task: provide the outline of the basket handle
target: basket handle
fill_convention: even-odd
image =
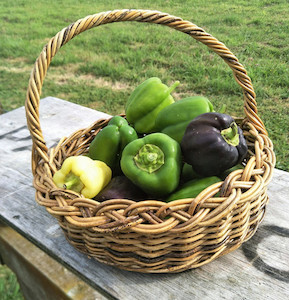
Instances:
[[[257,113],[257,104],[255,100],[255,93],[251,81],[245,69],[238,60],[225,45],[199,27],[192,23],[171,15],[157,11],[145,10],[135,10],[125,9],[119,10],[104,12],[88,16],[73,23],[56,34],[43,49],[35,63],[30,78],[26,96],[25,106],[27,122],[33,142],[32,149],[32,169],[34,174],[37,161],[43,159],[49,162],[47,145],[44,140],[39,120],[39,106],[41,90],[46,73],[52,59],[60,48],[73,38],[84,31],[103,24],[125,21],[133,21],[162,24],[187,34],[206,45],[221,57],[229,66],[232,69],[235,80],[241,86],[244,96],[244,110],[248,119],[259,132],[268,135],[263,123]]]

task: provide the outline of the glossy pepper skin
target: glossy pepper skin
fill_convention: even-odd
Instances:
[[[183,185],[176,191],[169,196],[166,200],[166,202],[168,202],[179,199],[193,198],[197,197],[198,194],[208,187],[218,182],[221,182],[221,179],[216,176],[212,176],[208,177],[190,180]]]
[[[118,127],[119,132],[120,142],[119,147],[120,145],[119,152],[122,152],[125,146],[132,141],[138,138],[137,134],[133,127],[131,127],[128,123],[126,119],[120,116],[115,116],[109,121],[108,126],[114,125]]]
[[[194,179],[198,179],[202,177],[194,171],[191,165],[184,163],[182,168],[181,175],[180,183],[182,184],[186,182]]]
[[[242,130],[237,125],[232,117],[226,114],[212,112],[200,115],[191,121],[187,127],[181,143],[181,147],[184,158],[184,161],[192,166],[195,172],[203,176],[211,176],[218,175],[242,161],[246,155],[248,148]]]
[[[135,89],[130,96],[126,104],[125,109],[126,117],[128,121],[135,129],[139,133],[150,133],[154,131],[155,124],[155,120],[159,112],[164,108],[174,102],[173,98],[170,94],[176,87],[180,83],[177,81],[170,87],[162,83],[160,79],[156,77],[153,77],[148,79],[135,88]]]
[[[91,143],[89,149],[89,157],[95,160],[99,160],[105,162],[109,167],[114,168],[118,161],[118,157],[126,145],[133,140],[138,138],[136,131],[132,128],[124,118],[119,116],[112,117],[107,126],[102,129],[95,137]]]
[[[111,170],[104,162],[100,161],[95,161],[85,156],[72,156],[65,159],[60,169],[54,174],[53,179],[54,183],[60,188],[69,189],[82,194],[85,198],[93,198],[110,182],[112,174]]]
[[[168,135],[180,143],[187,127],[191,120],[199,115],[204,113],[211,112],[214,110],[212,103],[206,98],[201,96],[194,96],[192,97],[185,98],[175,102],[161,110],[159,114],[157,115],[155,124],[156,130]]]
[[[179,184],[180,174],[182,164],[181,159],[181,151],[180,146],[177,142],[166,135],[161,133],[153,133],[141,138],[133,141],[126,146],[122,154],[121,163],[121,168],[125,176],[129,178],[132,182],[143,190],[143,191],[152,196],[160,197],[168,194],[175,190]]]

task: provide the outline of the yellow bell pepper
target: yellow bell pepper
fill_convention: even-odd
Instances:
[[[110,181],[112,176],[112,172],[110,168],[103,161],[93,160],[88,157],[84,156],[73,156],[66,158],[60,169],[53,175],[53,180],[57,187],[62,188],[69,189],[82,194],[85,198],[92,198],[96,196]]]

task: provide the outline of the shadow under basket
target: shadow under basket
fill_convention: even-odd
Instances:
[[[162,12],[145,10],[116,10],[91,15],[79,20],[60,31],[46,45],[36,61],[30,78],[25,106],[28,125],[33,142],[32,155],[32,167],[36,192],[36,201],[41,205],[46,207],[47,211],[57,219],[67,239],[75,248],[100,262],[127,270],[152,273],[179,272],[204,265],[225,254],[237,249],[244,242],[253,236],[264,216],[268,200],[267,186],[271,179],[275,163],[273,146],[262,121],[258,115],[253,87],[245,69],[227,47],[195,24]],[[42,133],[39,121],[39,103],[43,81],[52,59],[59,49],[75,36],[91,28],[106,24],[121,21],[130,21],[145,22],[164,25],[189,35],[207,46],[222,58],[232,70],[234,78],[243,90],[245,117],[238,120],[243,130],[249,149],[244,169],[236,170],[229,174],[224,181],[215,184],[202,191],[196,198],[176,200],[168,203],[156,200],[146,200],[138,202],[125,199],[113,199],[102,202],[87,199],[75,192],[57,188],[52,179],[53,174],[59,169],[66,158],[73,155],[81,155],[86,152],[91,142],[100,129],[107,125],[108,120],[99,120],[87,128],[79,130],[67,138],[63,138],[55,148],[47,149]]]

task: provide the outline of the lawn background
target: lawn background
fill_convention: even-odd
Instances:
[[[288,147],[289,131],[289,5],[287,0],[221,1],[217,0],[171,1],[90,1],[65,0],[61,1],[38,1],[26,0],[0,1],[0,101],[3,111],[8,111],[24,105],[26,91],[30,73],[35,60],[48,40],[64,27],[85,16],[99,12],[123,8],[131,8],[160,10],[193,22],[204,29],[220,41],[226,44],[244,66],[252,80],[256,94],[259,114],[264,122],[275,147],[278,168],[289,171],[289,151]],[[243,97],[241,89],[234,80],[230,68],[215,54],[205,46],[186,35],[163,26],[148,24],[126,22],[104,25],[90,30],[78,36],[62,48],[53,60],[44,83],[41,97],[52,96],[61,98],[112,114],[123,112],[124,103],[135,86],[151,76],[160,77],[164,83],[169,84],[178,79],[181,83],[173,95],[177,99],[192,95],[201,94],[208,97],[217,109],[224,103],[228,106],[228,114],[243,115]],[[1,272],[0,274],[0,297],[1,293]]]

